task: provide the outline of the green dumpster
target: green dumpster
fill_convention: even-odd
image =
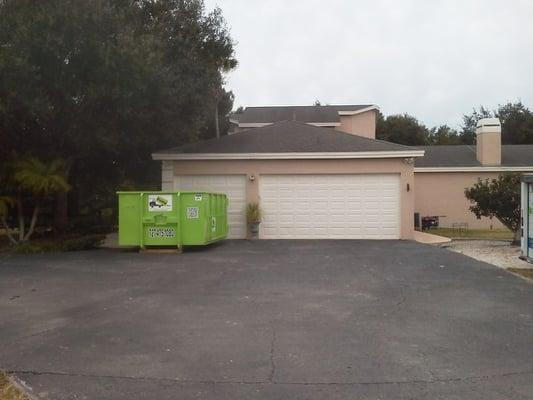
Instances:
[[[203,245],[226,238],[228,230],[227,219],[227,209],[228,201],[226,195],[222,194],[202,192],[117,192],[119,204],[119,246],[138,246],[142,248],[149,246],[173,246],[177,247]]]

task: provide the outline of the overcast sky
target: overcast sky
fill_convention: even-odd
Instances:
[[[498,104],[519,99],[533,109],[533,1],[525,0],[494,1],[490,0],[395,0],[291,0],[205,0],[208,11],[218,5],[222,10],[236,44],[236,56],[240,65],[227,76],[227,86],[236,95],[235,106],[270,105],[311,105],[316,98],[324,104],[377,104],[386,115],[408,112],[429,126],[445,123],[457,128],[463,114],[482,104],[494,109]]]

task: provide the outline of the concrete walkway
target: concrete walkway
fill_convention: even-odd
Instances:
[[[446,237],[441,236],[419,231],[415,231],[414,234],[414,240],[420,243],[427,244],[438,244],[451,242],[451,239]]]

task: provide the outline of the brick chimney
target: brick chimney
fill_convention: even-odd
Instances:
[[[501,125],[498,118],[483,118],[478,121],[476,128],[476,151],[477,159],[483,166],[496,166],[501,165]]]

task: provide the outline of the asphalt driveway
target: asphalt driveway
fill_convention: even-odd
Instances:
[[[2,258],[0,264],[0,369],[11,371],[32,388],[35,397],[48,399],[312,399],[383,398],[406,399],[533,399],[533,285],[498,268],[440,248],[403,241],[232,241],[183,254],[141,254],[108,250]]]

